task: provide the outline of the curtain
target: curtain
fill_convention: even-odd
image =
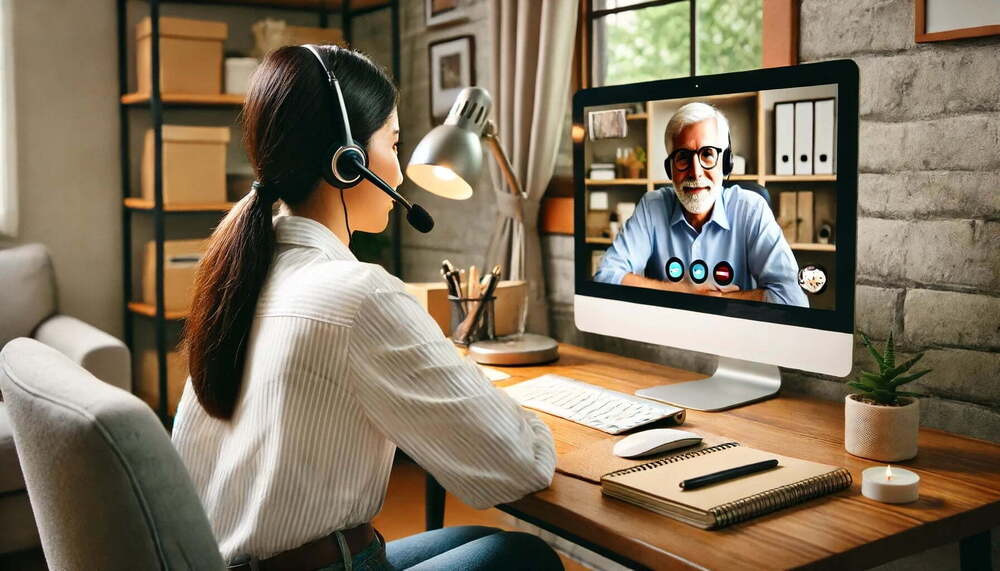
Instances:
[[[12,51],[13,37],[11,23],[11,3],[7,0],[0,0],[0,237],[16,238],[18,228],[17,203],[16,166],[14,115],[13,58]]]
[[[569,95],[575,34],[579,5],[577,0],[491,0],[493,83],[494,118],[500,143],[506,150],[514,171],[525,192],[523,199],[511,193],[499,169],[490,161],[499,214],[486,256],[487,268],[500,263],[507,278],[526,280],[528,285],[525,331],[548,335],[549,325],[540,241],[537,225],[541,199],[553,175]]]

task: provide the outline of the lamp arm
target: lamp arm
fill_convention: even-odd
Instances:
[[[483,138],[487,143],[492,155],[498,164],[509,187],[512,193],[526,199],[524,191],[517,178],[514,172],[511,164],[498,138],[495,124],[491,120],[488,121],[484,131]]]

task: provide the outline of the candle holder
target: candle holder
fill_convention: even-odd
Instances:
[[[919,475],[911,471],[898,467],[894,469],[889,466],[883,467],[874,467],[866,469],[862,472],[862,495],[871,499],[885,503],[897,504],[914,502],[919,499]]]

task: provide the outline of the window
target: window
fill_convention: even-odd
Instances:
[[[13,98],[12,63],[12,39],[10,18],[11,8],[11,0],[0,0],[0,235],[15,237],[17,232],[17,189],[15,181],[16,167]]]
[[[591,79],[594,86],[621,84],[660,79],[738,71],[762,67],[762,0],[591,0]]]

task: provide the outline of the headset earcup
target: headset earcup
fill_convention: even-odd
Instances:
[[[724,151],[722,159],[723,163],[723,172],[724,176],[729,176],[733,169],[733,155],[731,146]]]
[[[336,177],[333,172],[333,158],[335,154],[340,147],[338,144],[332,144],[326,152],[322,165],[323,163],[322,177],[326,182],[335,188],[343,188],[342,184]]]
[[[671,168],[671,160],[668,158],[664,160],[664,166],[666,174],[668,179],[672,179]]]

